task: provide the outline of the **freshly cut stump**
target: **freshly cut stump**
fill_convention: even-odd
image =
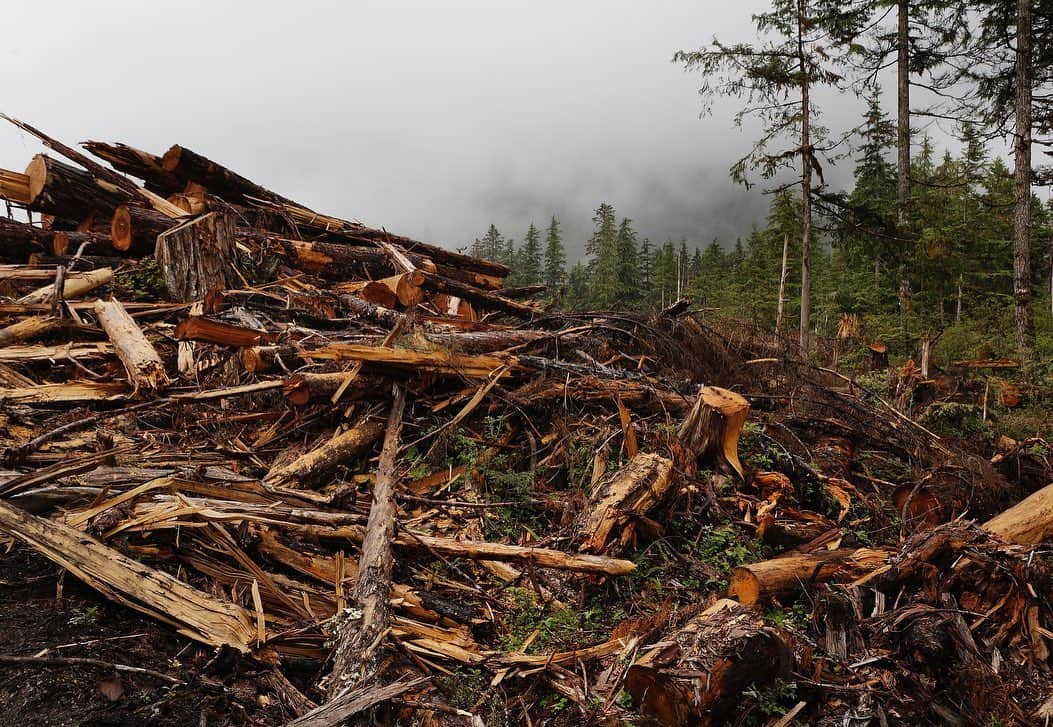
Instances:
[[[700,459],[714,459],[726,461],[741,477],[743,471],[737,450],[740,434],[749,412],[750,404],[744,397],[732,391],[718,387],[702,386],[691,412],[680,426],[678,437],[687,449]]]

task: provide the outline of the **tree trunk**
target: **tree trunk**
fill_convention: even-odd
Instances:
[[[1030,286],[1031,282],[1030,239],[1031,217],[1031,157],[1032,135],[1032,82],[1031,78],[1032,46],[1031,0],[1017,0],[1016,6],[1015,99],[1013,251],[1013,288],[1017,342],[1023,360],[1030,361],[1034,336]]]
[[[90,173],[42,154],[37,154],[25,169],[29,180],[30,201],[28,205],[32,210],[69,219],[83,219],[93,212],[108,214],[120,205],[127,203],[130,196],[121,190],[100,186]]]
[[[901,242],[899,272],[899,304],[901,316],[905,326],[906,317],[911,308],[911,288],[908,268],[910,224],[910,120],[911,116],[909,71],[910,49],[909,24],[909,0],[897,0],[897,210],[897,225]]]
[[[269,485],[299,488],[311,487],[321,484],[328,478],[335,474],[342,465],[368,452],[384,432],[384,426],[380,423],[366,420],[357,424],[350,429],[337,435],[318,447],[304,454],[287,464],[278,467],[269,472],[263,480]]]
[[[163,169],[161,157],[121,143],[112,144],[94,141],[89,141],[81,144],[88,152],[106,161],[117,170],[143,180],[147,189],[165,197],[181,190],[184,185],[176,175]]]
[[[328,399],[339,390],[349,376],[349,372],[319,373],[304,372],[287,377],[283,384],[283,393],[290,403],[297,406],[304,406],[313,400]],[[383,389],[383,379],[376,376],[368,376],[360,372],[343,396],[344,400],[352,401],[362,398],[368,398],[369,394],[377,394]]]
[[[741,396],[728,390],[716,387],[702,386],[694,406],[679,428],[678,437],[689,452],[699,459],[724,460],[741,476],[743,471],[737,452],[737,446],[740,434],[749,412],[749,402]]]
[[[784,239],[778,296],[776,318],[775,331],[778,333],[782,328],[785,298],[785,291],[788,273],[788,252],[789,234],[784,232]]]
[[[83,273],[71,274],[65,278],[62,288],[63,292],[62,299],[67,300],[77,298],[95,289],[111,282],[113,278],[113,272],[110,267]],[[50,302],[54,296],[56,286],[52,284],[36,290],[15,301],[20,304],[40,304]]]
[[[184,147],[175,144],[167,150],[162,159],[162,169],[184,182],[193,182],[202,186],[210,193],[232,203],[248,203],[247,197],[283,204],[296,204],[295,202],[264,188],[227,168]]]
[[[123,364],[135,391],[155,392],[167,385],[168,381],[162,360],[136,323],[117,299],[108,300],[96,300],[94,307],[99,323],[113,344],[118,356]]]
[[[784,556],[733,568],[728,594],[745,604],[751,605],[792,596],[800,589],[814,584],[827,582],[836,578],[852,577],[866,573],[882,565],[887,561],[889,553],[883,550],[843,548],[834,551],[825,550],[809,554]]]
[[[622,550],[634,539],[635,522],[660,503],[672,483],[673,462],[656,454],[640,452],[614,475],[601,481],[591,494],[580,521],[579,531],[582,538],[578,548],[579,552],[604,553],[613,537],[617,536],[619,542],[613,548]]]
[[[234,280],[231,268],[234,256],[234,218],[224,213],[210,213],[201,217],[193,219],[160,235],[157,240],[155,257],[160,268],[169,294],[174,300],[185,302],[203,299],[207,293],[227,288]]]
[[[50,252],[54,237],[57,233],[46,231],[32,225],[9,219],[5,217],[0,217],[0,259],[17,263],[24,263],[29,256],[35,253]]]
[[[160,235],[180,222],[151,209],[123,205],[115,209],[113,214],[110,229],[111,244],[115,250],[139,256],[154,255],[159,234]]]
[[[29,205],[32,199],[30,188],[30,180],[28,175],[4,169],[0,169],[0,198],[1,198],[24,205]]]
[[[662,725],[680,727],[726,724],[739,704],[741,692],[753,685],[760,689],[790,672],[791,651],[782,632],[766,624],[761,612],[725,598],[703,611],[677,632],[649,650],[630,667],[626,675],[625,686],[641,712],[658,720]]]
[[[385,433],[384,442],[376,475],[369,517],[359,559],[358,577],[355,584],[354,599],[359,611],[357,620],[344,614],[343,622],[336,627],[333,667],[328,679],[327,696],[331,702],[355,683],[371,681],[380,671],[378,652],[390,619],[390,595],[394,555],[392,545],[394,539],[397,508],[395,495],[399,479],[397,461],[406,393],[404,388],[396,384],[393,393],[393,402]],[[386,428],[377,424],[377,435]]]
[[[191,315],[178,323],[175,330],[176,337],[180,340],[189,340],[198,341],[233,347],[255,347],[271,343],[276,335],[261,331],[242,327],[207,318],[203,316]]]
[[[1053,536],[1053,484],[1050,484],[985,523],[982,527],[1009,542],[1024,545],[1034,545],[1046,542]]]
[[[808,355],[811,321],[811,292],[810,288],[812,235],[811,204],[812,150],[810,139],[810,86],[803,39],[808,19],[806,15],[806,0],[797,0],[798,15],[797,19],[799,71],[801,75],[801,114],[802,196],[802,253],[801,298],[799,344],[804,355]]]
[[[30,339],[54,329],[62,324],[62,319],[49,316],[35,316],[20,320],[0,329],[0,346],[5,346]]]
[[[377,280],[355,281],[341,283],[334,286],[335,291],[356,296],[376,305],[391,309],[397,307],[410,308],[424,301],[424,292],[421,286],[424,281],[424,274],[421,270],[408,273],[401,273]]]

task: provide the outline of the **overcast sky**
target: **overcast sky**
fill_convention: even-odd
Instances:
[[[543,226],[553,213],[561,219],[572,248],[588,235],[592,209],[608,200],[647,237],[730,242],[763,218],[767,199],[732,185],[726,169],[748,148],[751,135],[732,126],[735,101],[718,106],[713,117],[699,120],[698,77],[669,62],[675,50],[695,48],[714,37],[743,41],[752,38],[750,15],[766,7],[765,0],[666,0],[353,2],[186,0],[174,6],[147,2],[34,2],[5,6],[2,54],[5,77],[0,109],[71,143],[91,139],[125,142],[160,154],[172,143],[180,143],[312,208],[456,248],[481,235],[490,222],[519,240],[531,220]],[[0,128],[0,167],[21,170],[39,146],[13,127]],[[862,112],[855,100],[843,100],[833,111],[850,121]]]

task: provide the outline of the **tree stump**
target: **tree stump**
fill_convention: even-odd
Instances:
[[[235,219],[228,214],[216,212],[193,219],[163,233],[158,236],[155,257],[160,269],[170,297],[179,302],[189,302],[201,299],[210,291],[225,289],[232,280],[231,266],[234,254]]]
[[[780,630],[767,625],[759,611],[724,598],[688,622],[683,628],[648,651],[628,670],[625,685],[641,712],[656,718],[662,725],[677,726],[722,724],[735,708],[741,692],[752,685],[762,688],[789,672],[790,651]]]
[[[692,409],[678,430],[678,436],[685,447],[698,459],[713,459],[726,461],[740,476],[744,473],[737,452],[738,441],[750,407],[749,402],[737,393],[717,387],[702,386]]]

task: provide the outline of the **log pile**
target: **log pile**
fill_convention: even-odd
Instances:
[[[13,207],[48,216],[49,225],[0,219],[0,538],[38,554],[100,594],[187,639],[186,670],[225,658],[252,665],[257,699],[238,702],[260,724],[336,725],[368,711],[377,722],[436,724],[582,723],[649,718],[666,725],[805,722],[980,723],[1002,710],[1019,724],[1041,719],[1053,625],[1042,545],[1053,535],[1053,491],[1048,470],[1030,459],[1026,478],[1010,480],[992,463],[935,436],[887,404],[753,338],[725,334],[693,317],[685,300],[656,315],[547,311],[543,289],[507,290],[505,266],[317,212],[180,145],[158,155],[122,144],[87,142],[91,157],[17,121],[63,158],[37,156],[23,172],[0,172],[0,193]]]

